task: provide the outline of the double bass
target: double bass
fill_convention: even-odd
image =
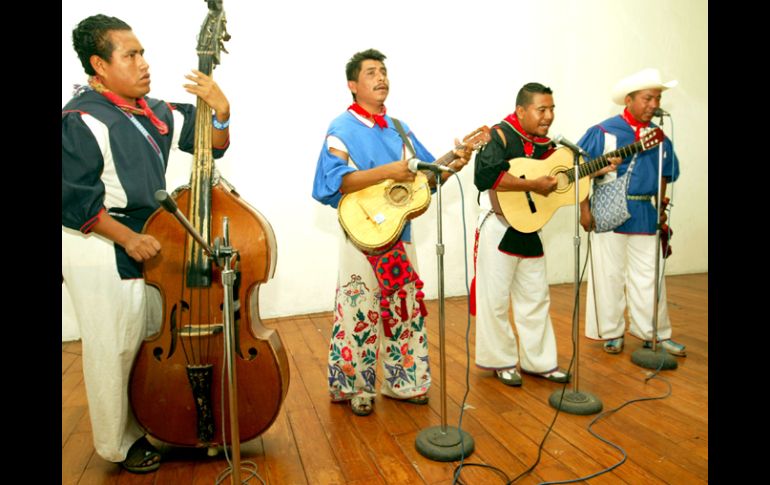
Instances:
[[[129,386],[129,400],[136,418],[147,433],[164,442],[178,446],[209,447],[230,443],[228,426],[221,424],[230,422],[229,409],[222,377],[225,362],[223,317],[224,295],[220,268],[169,212],[159,209],[146,221],[143,233],[153,235],[163,247],[158,255],[144,264],[144,281],[159,290],[162,303],[161,331],[143,342],[133,364]],[[237,252],[234,258],[236,274],[233,298],[235,305],[234,339],[239,441],[251,440],[266,431],[276,418],[289,387],[289,366],[285,349],[277,332],[264,326],[259,318],[258,297],[259,285],[268,281],[274,274],[277,256],[275,235],[269,222],[238,195],[234,188],[215,172],[212,151],[212,109],[198,97],[195,124],[195,143],[190,184],[177,189],[171,196],[180,210],[207,243],[223,236],[223,218],[229,221],[229,244]],[[208,0],[209,10],[198,37],[199,70],[210,76],[228,37],[221,0]]]

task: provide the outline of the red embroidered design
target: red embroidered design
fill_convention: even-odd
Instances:
[[[404,287],[411,282],[415,282],[415,287],[419,290],[423,287],[423,283],[411,265],[404,248],[403,241],[399,241],[391,249],[380,255],[365,255],[372,266],[380,287],[382,296],[380,304],[385,336],[393,337],[391,327],[395,326],[396,322],[390,309],[390,302],[388,298],[395,293],[401,300],[401,304],[397,311],[402,321],[407,320],[409,314],[406,307],[406,298],[407,294]],[[422,316],[427,316],[427,311],[423,303],[424,295],[422,291],[417,291],[415,298],[419,302]]]

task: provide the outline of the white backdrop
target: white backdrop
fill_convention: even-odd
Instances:
[[[676,130],[673,137],[683,172],[674,192],[672,220],[674,255],[666,261],[667,275],[707,271],[708,91],[707,3],[700,0],[649,0],[643,3],[613,0],[491,0],[480,2],[450,0],[370,2],[354,0],[263,2],[224,0],[231,40],[214,75],[232,104],[231,147],[217,167],[248,202],[262,212],[272,224],[279,243],[276,277],[261,288],[260,315],[268,317],[332,310],[336,275],[336,211],[313,200],[310,194],[316,163],[329,122],[351,103],[343,69],[351,54],[373,46],[386,54],[391,86],[387,112],[404,120],[437,158],[451,148],[453,137],[461,137],[483,124],[492,125],[513,110],[517,90],[526,82],[537,81],[553,88],[557,114],[550,133],[577,141],[589,126],[621,111],[609,101],[610,89],[617,80],[646,67],[658,67],[666,80],[679,79],[679,86],[664,93],[662,106],[673,114]],[[71,31],[80,19],[98,13],[116,16],[129,23],[145,48],[152,75],[152,96],[171,101],[195,103],[182,88],[184,74],[197,65],[196,38],[207,9],[205,0],[79,0],[62,2],[62,106],[70,99],[72,84],[85,82],[85,75],[71,45]],[[462,205],[456,179],[443,189],[446,296],[465,295],[463,237],[467,237],[469,270],[472,278],[472,244],[477,210],[472,161],[459,177],[465,192],[466,233],[462,227]],[[573,211],[562,207],[542,232],[548,264],[548,279],[551,284],[573,281]],[[414,222],[420,271],[428,298],[436,298],[435,199],[429,210]],[[169,171],[169,190],[188,181],[190,158],[181,154]],[[63,304],[63,339],[78,338]],[[666,119],[664,128],[671,137],[671,123]]]

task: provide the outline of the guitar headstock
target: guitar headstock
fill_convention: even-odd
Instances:
[[[197,51],[199,58],[199,70],[210,75],[214,66],[220,63],[220,51],[227,52],[223,43],[229,40],[230,36],[226,30],[226,22],[225,13],[222,6],[223,0],[205,0],[208,4],[209,10],[201,28],[198,38]]]
[[[640,137],[640,141],[642,144],[643,150],[647,150],[656,146],[663,142],[665,135],[661,128],[655,128]]]
[[[462,139],[462,143],[466,148],[472,151],[478,150],[487,144],[491,139],[490,128],[485,125],[475,130]]]

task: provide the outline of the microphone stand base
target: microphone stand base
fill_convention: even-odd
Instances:
[[[565,388],[554,391],[549,398],[549,403],[553,408],[560,409],[564,412],[571,414],[582,415],[589,415],[598,413],[602,410],[603,406],[602,402],[596,396],[591,393],[585,392],[577,392]]]
[[[660,347],[655,352],[651,349],[642,348],[638,349],[632,353],[631,360],[633,363],[641,367],[649,369],[656,369],[669,370],[676,369],[678,366],[677,360],[670,354]]]
[[[422,430],[417,436],[415,443],[416,450],[423,456],[431,460],[443,462],[458,461],[463,457],[468,457],[473,453],[475,445],[472,437],[465,431],[452,426],[447,426],[444,433],[441,426],[434,426]]]

